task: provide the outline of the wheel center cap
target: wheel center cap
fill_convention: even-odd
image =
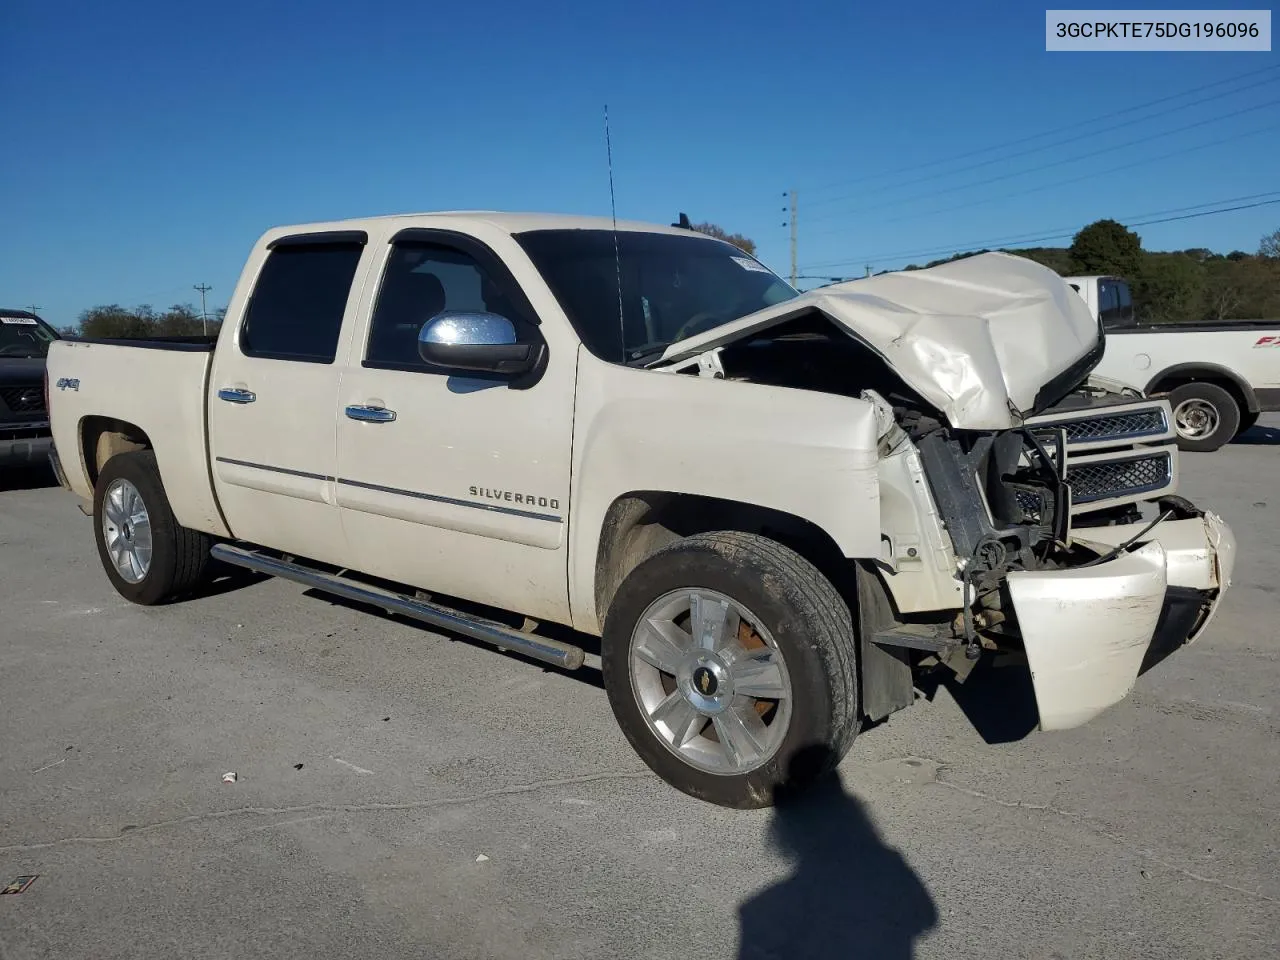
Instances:
[[[713,715],[724,711],[733,699],[733,686],[731,676],[726,665],[715,656],[703,653],[687,662],[677,673],[676,678],[679,689],[694,708],[706,715]]]
[[[125,522],[122,527],[122,534],[126,540],[132,540],[133,529],[131,523]]]
[[[699,666],[693,672],[691,677],[693,686],[696,691],[704,696],[710,697],[715,695],[719,686],[719,681],[714,672],[706,666]]]

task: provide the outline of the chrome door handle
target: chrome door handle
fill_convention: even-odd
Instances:
[[[218,391],[218,396],[221,400],[233,403],[242,404],[253,403],[256,399],[256,394],[250,390],[237,388],[220,388]]]
[[[395,411],[382,407],[366,405],[350,405],[345,408],[346,416],[354,420],[365,422],[390,422],[396,419]]]

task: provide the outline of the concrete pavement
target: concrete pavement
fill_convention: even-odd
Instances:
[[[1029,732],[1025,676],[979,675],[958,701],[946,689],[861,735],[832,785],[808,803],[779,812],[721,811],[669,789],[640,765],[615,726],[594,672],[567,675],[383,616],[372,616],[283,582],[261,581],[178,605],[144,610],[117,598],[100,569],[87,521],[61,489],[0,480],[0,886],[21,873],[41,876],[23,895],[0,897],[0,958],[349,957],[694,958],[742,957],[1254,957],[1273,955],[1280,944],[1280,601],[1280,419],[1272,418],[1219,454],[1182,456],[1183,494],[1222,512],[1241,539],[1235,589],[1205,637],[1142,677],[1132,697],[1083,729],[1051,735]],[[1007,687],[1008,699],[982,699],[981,683]]]

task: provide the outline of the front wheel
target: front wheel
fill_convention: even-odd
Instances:
[[[1181,450],[1207,452],[1216,451],[1236,435],[1241,419],[1241,408],[1232,395],[1217,384],[1197,381],[1176,386],[1169,394],[1177,436],[1177,444]]]
[[[766,537],[724,531],[679,540],[645,560],[623,581],[610,607],[602,639],[603,678],[613,712],[629,742],[649,767],[676,789],[723,806],[747,808],[770,806],[783,791],[798,790],[830,771],[846,752],[860,725],[853,625],[849,608],[830,582],[804,558]]]
[[[207,535],[181,527],[174,517],[163,487],[154,453],[148,449],[113,456],[102,468],[94,494],[94,524],[99,556],[108,577],[119,594],[134,603],[152,606],[183,595],[200,582],[208,564],[210,544]]]

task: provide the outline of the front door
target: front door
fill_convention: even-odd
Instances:
[[[477,240],[441,231],[411,230],[398,235],[386,249],[382,281],[366,293],[368,325],[354,338],[339,393],[337,496],[354,568],[430,590],[561,622],[569,620],[566,580],[568,502],[576,351],[553,334],[547,342],[528,301],[501,260]],[[513,322],[522,339],[548,344],[545,367],[522,380],[441,371],[420,361],[416,340],[423,323],[444,310],[499,313]]]
[[[335,497],[337,396],[343,367],[338,359],[348,307],[359,300],[359,289],[352,293],[366,247],[362,234],[309,234],[276,242],[266,252],[251,295],[220,341],[211,373],[208,404],[214,488],[228,523],[236,538],[262,544],[308,558],[341,564],[345,546]]]

